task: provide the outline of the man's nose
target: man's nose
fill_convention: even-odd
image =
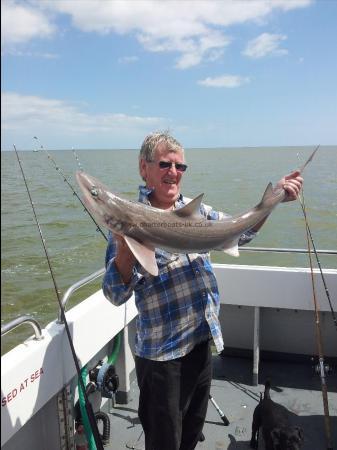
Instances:
[[[169,171],[175,173],[173,174],[177,174],[177,170],[175,164],[176,163],[172,163],[171,167],[170,167]]]

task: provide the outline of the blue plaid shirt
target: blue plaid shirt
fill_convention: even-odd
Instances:
[[[113,261],[116,254],[116,241],[110,232],[106,256],[106,271],[103,281],[103,293],[115,305],[124,304],[135,292],[135,300],[138,311],[135,350],[135,354],[144,358],[161,361],[175,359],[183,356],[190,352],[195,345],[212,337],[218,353],[223,349],[223,340],[218,316],[220,307],[219,294],[216,279],[209,258],[209,253],[197,254],[173,254],[157,248],[155,253],[159,271],[158,276],[153,276],[146,272],[140,264],[136,263],[131,281],[125,285]],[[202,204],[200,211],[208,220],[220,220],[227,214],[215,211],[209,206]],[[148,204],[151,191],[140,185],[139,201]],[[248,232],[241,236],[239,246],[248,242],[255,236],[255,232]],[[189,202],[181,194],[174,207],[179,208]]]

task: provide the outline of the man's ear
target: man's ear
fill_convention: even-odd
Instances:
[[[274,428],[271,432],[271,437],[273,444],[274,447],[280,445],[281,429],[279,428]]]
[[[140,159],[139,162],[139,172],[143,180],[146,181],[146,163],[145,159]]]

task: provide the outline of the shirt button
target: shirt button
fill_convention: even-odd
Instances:
[[[206,297],[206,293],[207,292],[203,291],[202,296],[205,297]]]

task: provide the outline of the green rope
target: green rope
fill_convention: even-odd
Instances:
[[[120,349],[121,342],[121,338],[122,332],[119,333],[119,334],[115,336],[114,341],[114,346],[113,351],[107,362],[110,364],[115,364],[115,362],[119,353]]]

